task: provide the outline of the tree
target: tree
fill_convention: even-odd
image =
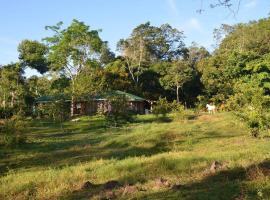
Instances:
[[[269,104],[270,99],[268,95],[265,95],[264,89],[261,86],[261,80],[256,76],[244,76],[235,82],[233,89],[234,94],[230,96],[227,104],[229,109],[233,110],[240,118],[244,120],[248,127],[252,136],[257,137],[261,131],[268,127],[268,123],[267,119],[268,111],[266,108]]]
[[[115,54],[111,51],[110,50],[108,46],[108,43],[106,42],[104,42],[101,49],[101,54],[99,59],[100,61],[101,66],[104,66],[114,61],[115,59]]]
[[[160,80],[162,85],[167,89],[174,89],[176,93],[177,102],[180,102],[179,98],[179,94],[180,90],[182,90],[185,83],[192,80],[194,74],[194,70],[187,61],[183,60],[179,60],[167,65],[167,67],[163,69],[163,72],[161,72],[163,76]]]
[[[1,88],[0,93],[0,107],[3,107],[4,109],[8,107],[14,108],[16,107],[20,110],[24,109],[23,108],[22,104],[24,104],[25,90],[25,84],[24,79],[22,76],[22,72],[21,65],[18,63],[13,63],[15,64],[10,64],[2,67],[0,70],[0,84]]]
[[[51,93],[51,82],[55,79],[50,79],[49,81],[48,77],[44,76],[40,77],[36,76],[30,76],[26,81],[27,86],[29,91],[34,98],[36,98],[41,96],[50,95]]]
[[[48,58],[50,65],[50,69],[59,72],[67,77],[71,80],[71,93],[72,99],[71,112],[71,116],[73,116],[73,104],[76,92],[75,89],[76,80],[79,75],[87,65],[91,65],[91,63],[99,58],[103,44],[104,44],[100,38],[97,30],[90,30],[90,27],[81,22],[77,20],[73,20],[70,26],[65,29],[61,29],[62,21],[55,26],[48,26],[45,28],[54,32],[54,34],[52,37],[48,37],[44,39],[47,43],[49,50]]]
[[[48,48],[43,44],[37,41],[28,40],[24,40],[18,45],[19,58],[23,67],[29,67],[33,69],[35,69],[42,74],[48,71],[48,65],[46,56],[48,52]]]
[[[97,65],[96,67],[93,66],[94,64],[90,65],[88,65],[84,67],[81,72],[77,77],[74,84],[74,94],[79,98],[88,99],[94,96],[100,94],[98,93],[103,92],[108,88],[104,87],[106,86],[106,78],[104,75],[104,70]]]
[[[267,18],[257,21],[250,22],[246,24],[238,24],[232,27],[226,25],[226,33],[224,38],[221,42],[218,49],[215,50],[214,54],[210,57],[203,59],[198,63],[197,68],[201,75],[201,80],[204,86],[204,92],[207,97],[215,101],[226,101],[233,93],[233,85],[236,80],[247,75],[257,75],[261,81],[261,87],[264,87],[265,91],[269,90],[269,72],[270,74],[269,56],[270,46],[267,38],[270,38],[270,33],[268,28],[270,24],[270,18]],[[223,25],[223,29],[225,29]]]
[[[137,88],[140,82],[140,78],[144,71],[148,69],[150,65],[160,60],[167,61],[178,59],[182,55],[183,41],[183,33],[177,29],[173,28],[168,24],[161,25],[160,27],[151,26],[149,21],[136,27],[132,32],[129,38],[125,39],[121,39],[118,44],[118,50],[120,51],[126,62],[126,66],[131,77],[131,78]]]
[[[106,88],[110,88],[112,90],[131,91],[135,91],[134,90],[131,80],[129,78],[129,74],[125,66],[125,62],[123,59],[119,58],[116,59],[116,60],[107,64],[104,68],[104,74],[106,81]]]

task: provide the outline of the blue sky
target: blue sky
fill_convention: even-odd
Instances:
[[[184,31],[185,37],[185,42],[188,46],[192,41],[194,41],[210,49],[213,42],[212,35],[213,29],[219,27],[221,23],[233,24],[267,17],[270,11],[270,0],[242,0],[239,11],[235,17],[227,10],[223,8],[210,9],[209,4],[214,0],[204,0],[203,8],[205,11],[200,14],[195,11],[201,7],[201,0],[42,0],[0,0],[0,64],[5,64],[17,61],[18,54],[17,47],[20,41],[24,39],[40,40],[45,37],[50,33],[43,28],[47,25],[53,25],[60,21],[67,25],[74,19],[82,20],[93,29],[102,29],[101,35],[102,39],[108,41],[112,50],[115,51],[116,44],[119,39],[128,37],[134,27],[142,23],[149,21],[154,25],[158,26],[164,23],[168,23],[177,28]],[[32,75],[32,71],[27,70],[27,75]]]

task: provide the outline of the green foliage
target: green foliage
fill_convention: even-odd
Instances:
[[[85,66],[83,70],[77,76],[73,86],[74,88],[74,94],[78,99],[82,98],[86,98],[86,99],[92,96],[98,95],[100,93],[105,90],[105,81],[106,81],[103,70],[97,66],[92,66],[97,64],[94,63],[90,66]]]
[[[266,129],[268,124],[267,115],[268,110],[267,107],[269,104],[269,97],[265,96],[264,89],[260,85],[260,80],[255,76],[253,77],[245,77],[237,81],[234,85],[234,95],[231,96],[227,103],[227,107],[232,110],[235,111],[238,116],[246,123],[250,130],[251,136],[257,137],[261,131]]]
[[[106,102],[102,103],[104,104],[99,106],[101,106],[98,111],[98,113],[103,115],[105,118],[106,122],[108,126],[114,126],[116,127],[132,121],[132,114],[129,109],[129,105],[127,99],[124,95],[113,95],[109,97]]]
[[[24,40],[18,45],[19,58],[21,62],[24,67],[30,67],[33,69],[35,69],[42,74],[48,71],[48,62],[46,56],[47,52],[48,54],[48,50],[47,46],[37,41],[25,40]]]
[[[0,107],[0,119],[4,119],[12,117],[13,113],[15,112],[14,109],[14,108],[7,107],[5,108],[1,107],[3,108]]]
[[[184,60],[180,60],[178,61],[177,61],[168,65],[167,67],[162,69],[160,73],[161,73],[162,77],[160,79],[161,85],[166,89],[170,89],[175,91],[176,93],[177,102],[179,102],[179,94],[180,92],[183,88],[184,84],[185,84],[192,80],[194,75],[194,70],[190,64],[190,63]]]
[[[204,86],[204,92],[207,97],[215,99],[215,101],[219,102],[227,100],[233,93],[232,89],[235,81],[244,76],[248,75],[252,76],[256,75],[260,80],[261,84],[260,87],[263,87],[269,94],[269,74],[270,70],[269,59],[269,52],[270,48],[269,43],[267,43],[270,33],[266,27],[270,24],[270,18],[266,18],[261,20],[251,22],[244,24],[238,24],[232,27],[227,25],[222,25],[221,29],[216,32],[220,35],[219,39],[225,37],[220,43],[219,48],[214,53],[212,57],[206,59],[202,59],[197,66],[198,71],[201,73],[201,80]]]
[[[26,114],[31,106],[31,101],[29,101],[31,98],[29,94],[28,89],[23,76],[22,66],[18,63],[13,63],[15,64],[10,64],[2,67],[0,70],[0,108],[3,108],[5,111],[5,108],[9,108],[13,110],[13,114],[19,113],[22,114],[22,113]]]
[[[170,105],[170,109],[173,114],[174,114],[175,118],[177,121],[182,120],[186,120],[193,119],[195,118],[195,114],[193,110],[185,108],[185,106],[180,103],[177,103],[177,101],[173,101]]]
[[[95,95],[96,89],[100,89],[96,87],[89,87],[91,83],[96,82],[92,79],[96,79],[94,70],[89,70],[85,68],[90,67],[95,68],[100,58],[101,54],[107,46],[101,39],[99,36],[99,30],[92,30],[83,22],[77,20],[73,20],[71,24],[66,28],[61,27],[64,23],[60,22],[54,26],[47,26],[46,29],[50,30],[54,33],[53,36],[45,38],[44,41],[46,41],[49,47],[48,59],[50,64],[49,69],[63,75],[70,79],[71,83],[71,100],[73,105],[75,98],[81,98],[82,91],[88,92],[88,96]],[[73,116],[73,108],[71,111],[71,116]],[[85,75],[84,71],[87,71],[87,74]],[[89,82],[88,81],[90,76],[91,81]],[[80,79],[78,83],[77,79]],[[86,88],[83,86],[89,86]],[[94,88],[94,91],[90,90]]]
[[[182,53],[181,50],[184,46],[183,39],[183,33],[180,31],[172,27],[168,24],[164,24],[159,27],[152,26],[149,21],[145,24],[141,24],[134,29],[131,34],[127,39],[121,39],[118,43],[118,48],[122,55],[125,60],[127,70],[135,86],[138,87],[141,82],[141,76],[144,71],[148,70],[150,65],[162,60],[165,61],[175,60],[181,57]]]
[[[166,117],[166,116],[170,111],[171,109],[170,104],[167,100],[166,98],[162,98],[160,97],[159,99],[153,107],[153,114],[157,116],[158,118],[160,114],[161,116],[162,117]]]
[[[43,118],[47,118],[56,122],[57,122],[61,123],[69,118],[70,112],[70,103],[66,101],[64,96],[57,96],[56,100],[49,103],[43,105],[39,105],[37,108],[37,113],[39,117]]]
[[[48,26],[45,28],[54,32],[54,34],[52,37],[48,37],[44,39],[49,45],[49,52],[48,57],[50,64],[50,70],[61,71],[68,77],[73,79],[85,66],[89,62],[93,61],[95,56],[101,52],[102,45],[103,43],[98,34],[98,30],[90,30],[90,27],[81,22],[77,20],[73,20],[70,26],[65,29],[62,28],[62,23],[59,23],[55,26]]]
[[[27,123],[24,122],[22,118],[14,115],[12,119],[8,119],[4,121],[2,127],[0,124],[0,142],[2,145],[9,146],[19,145],[25,143],[26,141],[26,137],[24,134],[27,127]]]
[[[106,65],[104,69],[104,73],[103,75],[106,80],[105,82],[106,84],[106,88],[111,88],[109,89],[113,90],[130,91],[133,87],[129,77],[129,73],[127,71],[125,66],[125,62],[121,59],[119,58],[114,61]]]
[[[266,199],[270,197],[269,168],[268,153],[270,149],[268,137],[257,140],[246,136],[247,129],[239,125],[237,120],[229,113],[219,113],[215,115],[203,115],[187,123],[183,122],[158,123],[153,115],[140,115],[136,121],[125,128],[118,127],[111,130],[103,129],[104,118],[95,116],[83,117],[76,123],[69,121],[64,126],[72,132],[61,133],[56,125],[45,121],[34,121],[32,129],[26,133],[31,141],[25,148],[6,148],[0,147],[0,199],[7,199],[63,199],[102,199],[106,194],[110,195],[112,191],[104,192],[104,183],[111,180],[119,181],[124,186],[113,190],[115,199],[169,199],[173,200],[208,199],[219,199],[222,192],[222,199],[233,199],[237,197],[251,199],[257,199],[259,195]],[[226,166],[213,172],[208,171],[215,160]],[[164,186],[159,186],[157,182],[161,177],[167,180],[174,189]],[[91,189],[79,189],[87,180],[96,185]],[[130,188],[129,184],[139,188],[123,194],[123,189]],[[141,187],[145,191],[139,191]]]

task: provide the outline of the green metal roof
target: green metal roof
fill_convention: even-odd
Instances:
[[[125,96],[125,98],[126,98],[130,101],[144,101],[146,100],[138,96],[132,94],[117,90],[113,90],[113,91],[106,92],[105,94],[98,96],[97,96],[93,99],[98,100],[105,100],[109,97],[114,96]]]
[[[54,96],[42,96],[35,99],[36,103],[42,103],[51,102],[59,100],[63,98],[66,100],[64,101],[70,101],[70,98],[66,96],[56,95]]]
[[[124,96],[130,101],[139,101],[141,102],[146,100],[138,96],[132,94],[117,90],[113,90],[105,93],[101,95],[98,95],[92,98],[93,100],[102,101],[100,100],[105,100],[109,97],[114,96]],[[56,95],[58,96],[42,96],[35,99],[36,103],[44,103],[56,101],[62,99],[60,98],[64,98],[66,102],[67,101],[71,101],[71,98],[66,96]]]

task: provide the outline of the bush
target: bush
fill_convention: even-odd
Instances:
[[[105,102],[103,106],[98,109],[98,114],[103,115],[105,118],[106,122],[108,126],[114,126],[116,127],[120,125],[124,124],[133,120],[132,115],[133,117],[133,114],[129,109],[128,101],[124,95],[116,95],[109,97],[107,102]]]
[[[237,81],[234,85],[234,95],[231,96],[227,102],[227,107],[231,110],[235,112],[235,114],[243,120],[249,129],[250,134],[254,137],[258,137],[261,131],[266,130],[268,125],[267,114],[267,109],[269,102],[269,97],[265,95],[263,88],[260,87],[260,83],[256,77],[245,77],[242,79]]]
[[[63,99],[59,99],[59,100],[42,105],[39,105],[37,108],[37,115],[42,118],[47,118],[56,122],[57,122],[61,123],[69,118],[70,114],[70,104]]]
[[[153,114],[155,114],[158,118],[161,114],[162,117],[166,117],[166,116],[171,110],[171,106],[169,102],[168,102],[166,98],[159,98],[159,99],[156,103],[156,105],[154,105],[153,110]]]
[[[195,115],[194,111],[193,111],[189,109],[185,109],[184,105],[181,104],[176,102],[177,101],[173,101],[170,105],[171,112],[175,114],[175,118],[178,120],[184,120],[191,119],[195,117]]]
[[[8,119],[4,121],[2,126],[0,126],[0,140],[3,145],[8,146],[17,145],[22,144],[26,142],[26,138],[23,134],[26,128],[26,123],[22,121],[19,117],[15,116],[14,115],[12,119]]]
[[[243,107],[245,108],[241,109],[241,112],[236,112],[236,115],[240,117],[246,124],[249,130],[251,136],[256,137],[260,136],[259,135],[262,131],[267,129],[267,125],[268,125],[267,121],[268,121],[266,117],[266,113],[262,112],[260,109],[249,106],[247,107]]]
[[[0,119],[6,119],[12,117],[14,112],[14,109],[12,108],[6,107],[8,108],[2,108],[1,106],[0,111]]]

